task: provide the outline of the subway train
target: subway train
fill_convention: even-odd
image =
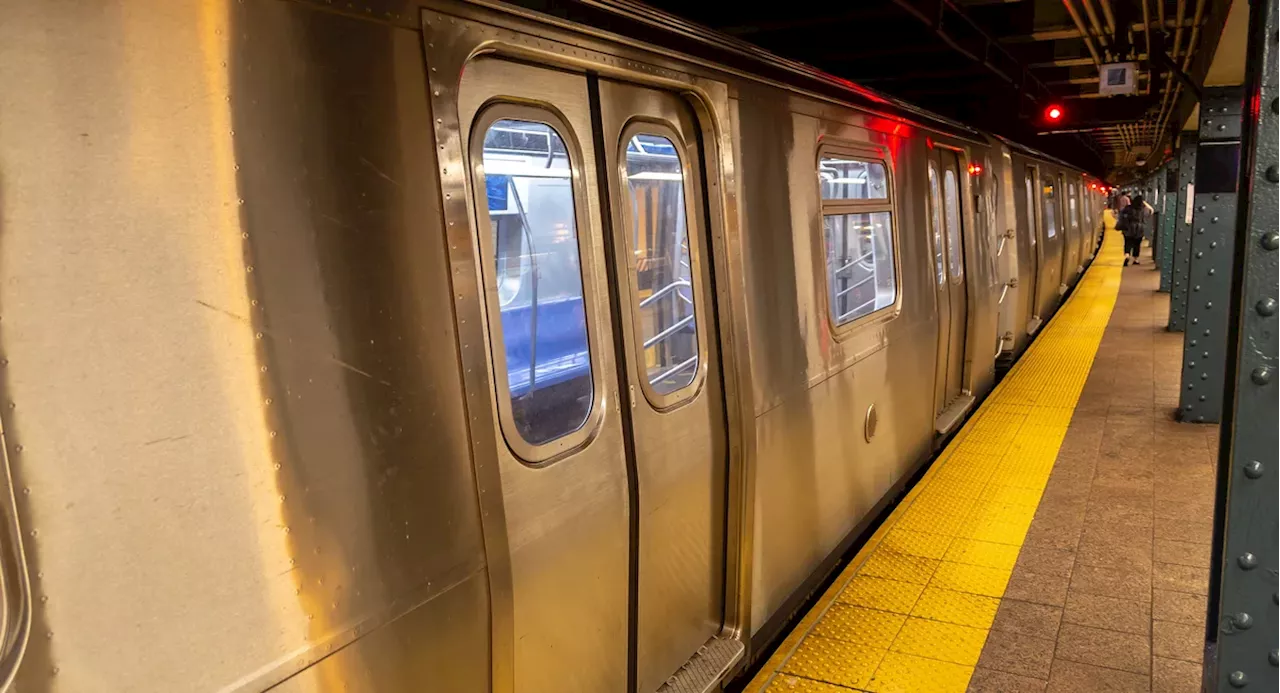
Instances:
[[[595,0],[539,9],[481,0],[132,0],[4,3],[0,6],[0,379],[5,466],[0,561],[0,684],[9,691],[709,691],[742,677],[916,472],[930,460],[1064,300],[1098,248],[1100,182],[1066,163],[625,0]]]

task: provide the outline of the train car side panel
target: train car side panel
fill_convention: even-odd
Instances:
[[[933,374],[918,367],[921,360],[932,359],[935,334],[931,263],[920,195],[925,171],[914,163],[925,147],[922,136],[888,135],[868,129],[870,119],[859,113],[781,95],[769,88],[740,83],[740,127],[744,241],[757,412],[757,472],[755,493],[752,630],[758,631],[797,593],[827,556],[843,542],[905,471],[929,453]],[[892,166],[899,312],[836,334],[829,316],[822,207],[818,190],[818,150],[825,143],[849,156],[878,149]]]
[[[8,6],[0,32],[0,188],[6,402],[3,419],[29,561],[35,633],[18,677],[21,690],[197,690],[268,687],[376,629],[443,663],[445,680],[487,681],[486,603],[452,597],[486,581],[475,485],[471,469],[443,243],[418,33],[283,3],[166,3],[121,0],[93,9],[62,4]],[[325,689],[347,682],[340,666],[325,676]],[[422,641],[397,630],[410,623]]]

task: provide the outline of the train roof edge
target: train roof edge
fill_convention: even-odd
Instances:
[[[1028,156],[1088,175],[1087,170],[1000,135],[981,130],[801,62],[784,58],[757,46],[635,0],[570,0],[556,5],[555,0],[354,0],[341,8],[323,0],[294,0],[326,11],[389,22],[405,28],[419,29],[422,9],[445,10],[449,5],[470,6],[525,18],[610,40],[637,43],[643,48],[659,48],[709,63],[713,67],[764,82],[774,82],[786,87],[939,132],[989,145],[995,140]]]
[[[635,0],[570,0],[573,5],[627,20],[632,23],[633,32],[606,26],[605,32],[660,46],[671,47],[671,41],[657,40],[643,31],[633,31],[639,28],[660,32],[667,38],[682,38],[691,45],[674,46],[673,50],[704,59],[768,79],[772,77],[796,89],[809,88],[822,96],[843,100],[856,107],[885,113],[937,130],[989,143],[994,139],[1024,154],[1074,171],[1087,172],[1078,166],[1006,137],[964,124],[892,96],[836,76],[804,63],[785,58],[752,44]],[[469,3],[499,9],[515,8],[546,17],[556,17],[577,23],[584,21],[570,12],[549,16],[537,0],[464,0]],[[777,72],[780,76],[770,75],[769,71]],[[797,80],[808,84],[796,84]]]

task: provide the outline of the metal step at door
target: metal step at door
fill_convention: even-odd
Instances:
[[[938,434],[945,436],[957,426],[963,419],[965,415],[972,407],[976,400],[974,396],[966,392],[954,399],[935,419],[935,429]]]
[[[745,647],[740,640],[722,637],[714,637],[709,640],[675,673],[663,685],[657,693],[706,693],[715,690],[723,676],[735,665],[745,652]]]

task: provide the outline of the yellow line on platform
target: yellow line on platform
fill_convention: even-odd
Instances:
[[[970,680],[1115,305],[1121,279],[1122,241],[1118,233],[1108,230],[1098,256],[1066,303],[987,399],[746,688],[747,692],[834,693],[851,689],[884,693],[965,691]]]

